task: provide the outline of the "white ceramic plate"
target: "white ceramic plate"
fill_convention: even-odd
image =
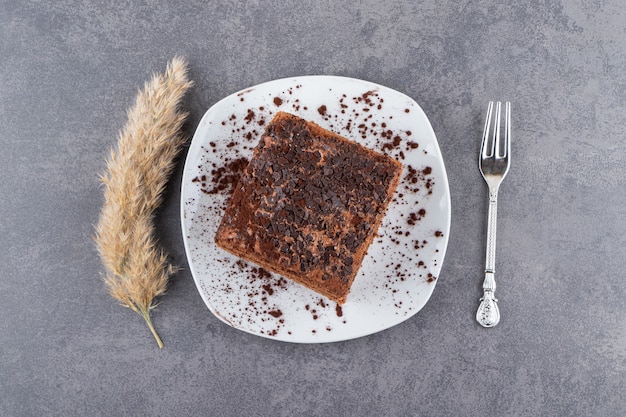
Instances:
[[[246,89],[226,97],[208,110],[198,126],[189,149],[183,174],[181,210],[184,241],[189,264],[198,290],[211,312],[224,322],[243,331],[277,340],[304,343],[330,342],[351,339],[377,332],[403,322],[422,309],[430,297],[441,269],[447,245],[451,212],[449,190],[444,164],[436,138],[428,119],[417,103],[407,96],[394,90],[362,80],[332,76],[307,76],[272,81]],[[238,170],[244,167],[267,124],[277,111],[287,111],[374,149],[395,157],[405,165],[402,180],[375,239],[356,277],[346,303],[341,307],[322,296],[292,281],[267,272],[220,249],[214,243],[214,237]]]

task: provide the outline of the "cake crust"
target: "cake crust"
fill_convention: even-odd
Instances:
[[[279,112],[267,126],[229,201],[215,238],[217,245],[233,254],[300,283],[340,304],[344,303],[367,250],[374,238],[400,179],[403,166],[397,160],[372,150],[289,113]]]

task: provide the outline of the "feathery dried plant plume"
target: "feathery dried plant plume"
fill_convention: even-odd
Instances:
[[[161,203],[166,185],[175,165],[175,161],[185,140],[180,130],[188,114],[179,110],[181,99],[192,84],[187,75],[187,64],[183,58],[175,57],[168,65],[165,73],[155,75],[138,94],[135,104],[128,111],[128,120],[119,136],[117,147],[111,150],[107,163],[107,172],[100,177],[104,187],[104,201],[94,239],[106,272],[104,280],[111,296],[143,317],[161,349],[163,344],[151,321],[150,312],[155,305],[155,299],[166,291],[167,281],[176,269],[168,260],[167,254],[158,244],[154,227],[154,213]]]

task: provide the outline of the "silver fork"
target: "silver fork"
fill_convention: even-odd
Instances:
[[[494,295],[496,289],[495,276],[496,234],[497,214],[497,199],[499,186],[509,170],[510,162],[510,132],[511,128],[510,117],[510,102],[505,103],[504,139],[502,141],[500,131],[501,121],[501,102],[495,103],[495,116],[493,115],[494,101],[489,102],[483,135],[479,163],[480,171],[489,188],[489,203],[487,233],[485,277],[483,283],[483,289],[484,293],[476,315],[477,321],[484,327],[493,327],[497,325],[500,319],[500,315],[497,300]],[[492,131],[492,121],[494,126]]]

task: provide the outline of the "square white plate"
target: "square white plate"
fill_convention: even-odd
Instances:
[[[351,339],[380,331],[405,321],[423,308],[432,293],[441,269],[447,246],[451,211],[449,188],[444,164],[436,138],[428,119],[417,103],[402,93],[370,82],[337,76],[304,76],[267,82],[230,95],[211,107],[202,118],[191,142],[183,173],[181,211],[184,242],[190,268],[199,292],[212,313],[222,321],[242,331],[277,340],[302,343],[330,342]],[[222,250],[215,245],[214,237],[239,170],[244,168],[267,124],[277,111],[287,111],[371,148],[395,157],[404,165],[402,179],[384,219],[356,277],[346,303],[340,307],[317,293],[288,279],[269,273]]]

